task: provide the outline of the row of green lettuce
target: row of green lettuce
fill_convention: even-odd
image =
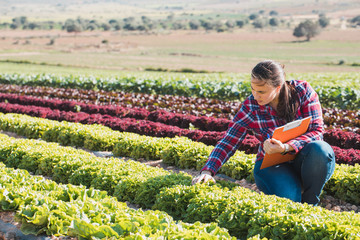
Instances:
[[[142,72],[118,71],[116,75],[112,74],[111,75],[107,74],[104,75],[99,73],[95,75],[91,74],[74,75],[68,74],[50,74],[59,77],[66,77],[79,78],[79,82],[87,78],[94,78],[110,79],[114,78],[121,79],[131,78],[142,79],[148,79],[153,81],[158,80],[167,80],[177,82],[177,81],[184,82],[188,80],[192,82],[231,82],[235,83],[241,81],[248,81],[251,77],[250,73],[207,73],[201,74],[195,73],[153,72]],[[331,72],[321,73],[317,72],[315,73],[286,73],[287,79],[301,79],[309,82],[315,85],[320,85],[326,83],[327,86],[351,87],[352,88],[359,89],[358,81],[360,77],[360,72]],[[13,75],[17,74],[28,75],[39,75],[42,73],[37,73],[32,72],[26,73],[15,73],[17,72],[9,73],[2,72],[0,75]]]
[[[233,80],[222,80],[214,81],[212,78],[200,80],[188,78],[182,78],[174,79],[165,75],[161,78],[145,78],[132,76],[128,76],[107,78],[102,78],[91,76],[61,76],[49,74],[24,75],[16,74],[0,74],[0,83],[5,84],[58,87],[67,88],[93,89],[96,90],[135,92],[153,94],[164,94],[213,98],[225,100],[244,100],[251,92],[250,82],[245,79]],[[320,100],[324,107],[347,109],[360,109],[360,89],[353,82],[359,79],[359,74],[354,74],[355,80],[350,81],[348,86],[338,85],[332,86],[325,80],[321,82],[314,82],[313,86],[319,95]]]
[[[173,138],[158,138],[138,135],[133,133],[124,133],[112,130],[101,125],[85,125],[77,123],[60,122],[17,114],[0,114],[0,129],[13,132],[26,137],[36,139],[40,138],[46,141],[58,142],[63,145],[68,146],[83,147],[90,150],[97,151],[112,151],[114,156],[129,157],[137,159],[141,158],[149,160],[163,159],[165,163],[183,168],[195,168],[199,171],[205,163],[213,147],[181,137]],[[334,174],[326,184],[324,189],[328,194],[347,202],[360,205],[360,177],[360,166],[356,163],[355,166],[345,165],[336,165]],[[253,168],[255,155],[251,155],[238,151],[220,168],[219,172],[235,179],[247,179],[253,181]]]
[[[125,203],[119,202],[113,197],[108,196],[106,192],[80,186],[58,184],[39,176],[32,176],[25,170],[15,170],[11,168],[6,168],[2,162],[0,168],[0,205],[3,211],[16,211],[15,217],[21,224],[21,231],[25,234],[44,234],[58,236],[72,236],[81,239],[156,239],[160,238],[165,239],[236,239],[229,235],[227,230],[219,227],[216,223],[203,224],[199,222],[192,224],[176,221],[163,211],[145,211],[130,209]],[[252,238],[259,239],[259,235]],[[7,140],[0,137],[2,141]]]
[[[0,159],[9,167],[17,167],[52,177],[55,181],[90,187],[106,191],[121,201],[129,201],[138,204],[142,207],[165,211],[175,219],[191,223],[200,221],[204,223],[217,223],[219,227],[225,227],[232,236],[242,239],[253,237],[264,237],[274,239],[356,239],[360,238],[360,215],[353,212],[335,212],[306,204],[296,203],[290,200],[268,195],[260,194],[245,188],[232,186],[228,188],[221,185],[191,185],[191,176],[183,173],[175,173],[130,160],[126,161],[118,158],[99,158],[87,152],[68,147],[62,147],[55,143],[48,143],[43,141],[11,138],[3,135],[0,139]],[[89,218],[93,217],[100,222],[114,219],[119,221],[120,226],[114,226],[107,231],[115,230],[124,231],[121,226],[132,228],[132,224],[121,223],[121,218],[105,213],[100,214],[91,207],[83,214],[81,209],[75,209],[65,204],[61,206],[77,213],[84,221],[73,224],[87,232]],[[54,207],[43,204],[47,200],[42,200],[39,205],[22,214],[45,222],[53,219],[46,216],[48,210]],[[155,225],[159,228],[167,229],[167,221],[162,220],[149,223],[148,231]],[[213,231],[225,235],[221,229],[213,230],[217,225],[202,228],[205,235]],[[73,196],[62,192],[60,199]],[[49,190],[48,195],[57,195],[57,191]],[[64,214],[59,208],[54,217]],[[28,192],[23,188],[25,200]],[[73,198],[81,202],[82,196]],[[56,207],[56,201],[48,201]]]

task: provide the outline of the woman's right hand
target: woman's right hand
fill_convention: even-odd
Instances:
[[[192,183],[193,185],[199,183],[201,183],[203,180],[203,183],[205,183],[209,181],[211,181],[215,183],[216,183],[216,181],[212,176],[210,171],[202,171],[201,174],[193,178]]]

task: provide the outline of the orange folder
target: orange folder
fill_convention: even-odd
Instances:
[[[293,139],[306,133],[311,120],[311,116],[305,118],[297,120],[294,121],[286,124],[286,125],[279,127],[275,129],[272,138],[273,138],[282,142],[283,143],[285,143],[292,139]],[[297,156],[294,154],[286,154],[282,155],[281,153],[276,153],[272,154],[265,154],[262,164],[260,168],[261,169],[275,165],[285,162],[287,162],[294,159]]]

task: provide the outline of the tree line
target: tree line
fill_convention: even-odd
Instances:
[[[75,19],[68,19],[64,22],[47,21],[37,22],[29,21],[26,16],[14,17],[10,23],[0,23],[0,28],[21,29],[29,29],[33,30],[38,29],[48,30],[55,29],[60,29],[69,32],[77,32],[98,30],[105,31],[137,31],[150,32],[158,30],[203,30],[220,32],[231,31],[237,28],[242,28],[247,25],[257,29],[261,29],[269,27],[274,28],[283,26],[290,28],[292,23],[279,17],[277,11],[270,11],[267,16],[262,9],[257,13],[250,14],[249,16],[244,16],[238,19],[218,19],[219,15],[215,17],[197,18],[192,18],[192,13],[188,18],[184,17],[176,18],[173,13],[169,15],[164,19],[152,19],[146,16],[142,16],[137,19],[134,17],[128,17],[121,19],[111,19],[107,21],[101,21],[94,19],[86,19],[79,17]],[[306,20],[296,25],[292,34],[296,37],[304,37],[308,40],[320,33],[322,28],[328,27],[330,20],[323,14],[319,14],[318,20]],[[351,23],[360,26],[360,15],[350,20]]]

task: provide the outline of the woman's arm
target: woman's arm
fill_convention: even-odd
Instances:
[[[254,120],[252,113],[246,103],[244,103],[232,122],[230,123],[229,127],[224,136],[217,144],[211,153],[205,165],[200,172],[206,171],[210,171],[212,173],[213,177],[219,169],[235,152],[238,148],[241,141],[245,138],[247,130]]]

